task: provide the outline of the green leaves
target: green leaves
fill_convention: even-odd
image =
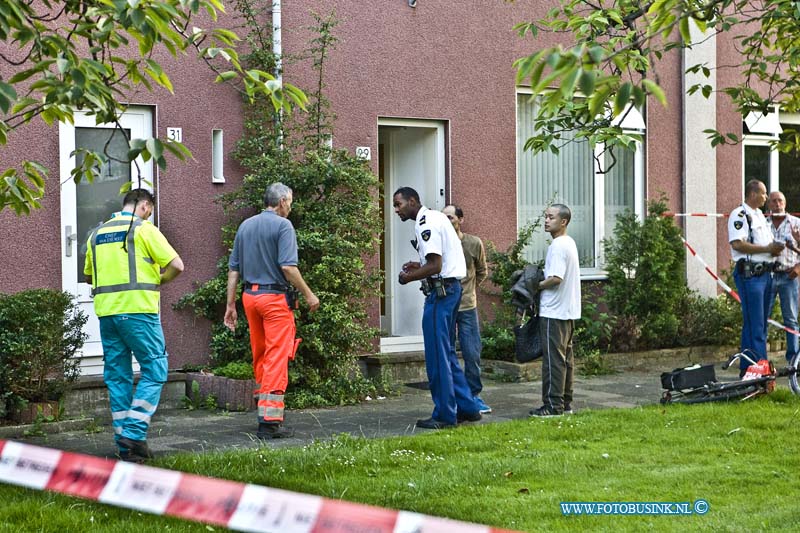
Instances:
[[[16,91],[13,86],[4,82],[0,79],[0,109],[3,113],[7,113],[12,103],[16,100],[17,96]]]
[[[7,169],[0,174],[0,210],[6,207],[11,207],[18,215],[29,214],[32,209],[41,207],[39,201],[43,196],[47,169],[40,164],[30,161],[22,161],[22,176],[15,167]]]
[[[590,3],[583,0],[564,0],[561,5],[550,10],[541,21],[517,24],[516,30],[526,37],[532,27],[557,34],[560,45],[540,48],[515,62],[518,84],[528,84],[534,93],[542,96],[534,118],[537,134],[526,145],[537,151],[550,150],[559,139],[558,132],[568,131],[594,142],[613,133],[608,127],[608,120],[622,112],[630,102],[641,111],[650,95],[652,101],[666,107],[668,99],[659,81],[658,65],[668,54],[703,42],[713,32],[739,53],[740,60],[724,65],[691,65],[685,72],[711,78],[712,69],[732,69],[736,74],[729,86],[692,82],[688,94],[699,93],[709,99],[714,93],[727,95],[743,116],[753,109],[765,112],[779,105],[783,112],[800,113],[800,3],[786,0],[769,0],[759,3],[736,0],[703,1],[657,0],[647,3],[624,0],[616,2]],[[717,132],[709,137],[712,145],[735,142],[731,136]],[[791,146],[800,151],[800,136],[775,144],[781,149]],[[716,82],[732,77],[717,75]]]
[[[593,93],[595,86],[597,77],[597,73],[592,70],[582,70],[580,76],[579,83],[579,87],[583,95],[589,95]]]
[[[195,15],[201,12],[203,22],[215,21],[223,6],[221,0],[105,0],[94,2],[62,2],[57,4],[61,11],[52,23],[42,24],[42,11],[50,5],[23,0],[1,0],[0,5],[0,43],[6,57],[28,57],[26,61],[13,67],[11,79],[0,79],[0,145],[5,144],[16,128],[39,118],[49,125],[65,122],[71,123],[74,109],[83,109],[96,115],[100,123],[114,123],[124,110],[122,104],[133,91],[144,89],[149,92],[161,86],[172,94],[175,89],[163,62],[164,52],[176,57],[193,50],[197,60],[206,62],[217,75],[217,82],[228,82],[250,99],[265,98],[271,101],[274,108],[289,114],[295,107],[304,107],[307,100],[301,90],[287,84],[281,85],[266,72],[244,71],[235,47],[239,40],[236,33],[226,28],[201,28],[193,25]],[[3,175],[5,182],[0,210],[14,201],[21,213],[38,206],[36,199],[42,195],[37,186],[20,184],[20,179],[32,179],[36,173],[28,175],[23,167],[21,175],[17,169]],[[160,168],[166,168],[165,151],[182,160],[192,156],[182,144],[153,140],[131,145],[131,160],[138,156],[146,160],[153,159]],[[73,171],[73,179],[92,179],[95,166],[102,156],[84,159],[85,165]],[[119,50],[139,50],[134,55]],[[18,202],[29,202],[27,208],[21,207]],[[218,68],[220,61],[225,63],[225,69]]]
[[[658,84],[651,80],[646,79],[642,81],[642,85],[649,93],[654,95],[661,104],[666,107],[667,103],[666,96],[663,90]]]
[[[621,85],[618,90],[615,96],[614,103],[613,111],[615,116],[621,114],[625,108],[629,103],[632,90],[632,85],[629,81]]]

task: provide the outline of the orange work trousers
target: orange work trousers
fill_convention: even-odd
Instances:
[[[242,299],[249,326],[255,379],[259,386],[258,392],[258,413],[259,421],[270,422],[282,422],[284,418],[284,396],[288,383],[288,361],[293,358],[301,339],[295,339],[296,329],[293,311],[289,308],[284,294],[251,294],[244,292]]]

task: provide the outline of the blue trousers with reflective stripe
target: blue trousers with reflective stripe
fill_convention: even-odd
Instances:
[[[479,411],[457,358],[454,344],[452,342],[456,325],[456,317],[461,298],[462,289],[459,282],[448,284],[445,297],[439,297],[435,291],[426,297],[422,325],[424,341],[426,367],[434,408],[432,417],[438,421],[455,424],[457,411],[473,414]]]
[[[104,354],[104,380],[108,389],[113,424],[116,441],[122,436],[135,440],[146,440],[150,420],[157,408],[162,388],[167,379],[168,367],[167,356],[162,328],[158,314],[128,314],[100,317],[100,330]],[[141,368],[140,378],[134,393],[132,365],[132,356],[135,357]]]

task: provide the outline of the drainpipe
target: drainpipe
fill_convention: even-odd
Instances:
[[[282,48],[281,25],[281,0],[272,0],[272,33],[273,53],[275,60],[275,65],[274,76],[282,88]],[[282,108],[277,112],[276,123],[278,144],[282,149]]]
[[[278,82],[282,82],[282,53],[281,30],[281,0],[273,0],[272,7],[272,29],[273,33],[272,37],[273,43],[273,53],[276,61],[274,74]]]

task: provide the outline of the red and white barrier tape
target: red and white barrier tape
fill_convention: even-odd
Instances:
[[[710,213],[679,213],[665,212],[660,216],[665,217],[714,217],[719,218],[728,217],[730,214]]]
[[[800,336],[800,331],[795,330],[784,325],[770,318],[768,321],[769,324],[784,330],[785,331],[789,333],[793,334],[797,336]]]
[[[682,241],[686,247],[695,258],[699,262],[702,264],[706,272],[710,274],[723,289],[729,295],[738,302],[742,303],[738,293],[729,286],[723,281],[719,277],[697,253],[689,243],[681,236]]]
[[[731,288],[717,276],[717,275],[697,253],[685,239],[681,237],[684,244],[694,257],[703,265],[705,269],[717,282],[725,291],[729,295],[741,304],[741,300],[737,292]],[[800,331],[787,327],[771,318],[767,320],[768,324],[800,337]]]
[[[721,218],[725,218],[730,216],[730,214],[720,213],[681,213],[665,212],[660,216],[665,217],[700,217]],[[800,216],[800,213],[785,213],[778,216],[782,216],[786,214],[794,216]],[[763,214],[766,216],[772,215],[768,211]]]
[[[368,531],[378,533],[418,533],[445,531],[472,533],[502,533],[506,530],[403,511],[399,511],[335,500],[260,486],[205,477],[157,468],[62,451],[9,441],[0,440],[0,481],[35,489],[47,490],[158,515],[168,515],[193,521],[224,526],[232,530],[254,532],[329,533],[348,531]]]

